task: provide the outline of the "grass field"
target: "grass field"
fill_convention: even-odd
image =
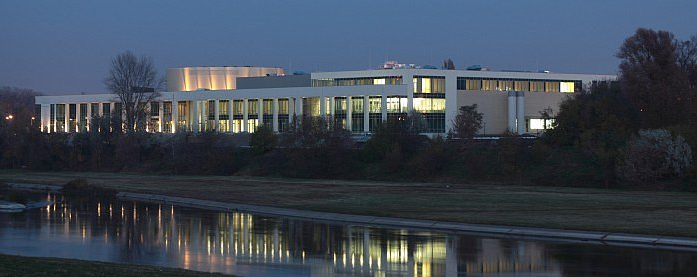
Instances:
[[[25,257],[17,256],[0,255],[0,277],[30,277],[41,276],[64,277],[82,276],[101,277],[101,276],[136,277],[146,276],[151,277],[216,277],[231,276],[219,274],[206,273],[177,269],[127,264],[119,264],[66,259]]]
[[[330,212],[472,223],[629,233],[697,237],[697,194],[681,192],[663,192],[629,191],[559,187],[516,186],[492,184],[393,183],[328,180],[305,180],[226,176],[184,176],[99,173],[0,171],[0,181],[9,181],[51,184],[63,184],[75,178],[86,178],[91,185],[122,191],[148,193],[241,203]]]

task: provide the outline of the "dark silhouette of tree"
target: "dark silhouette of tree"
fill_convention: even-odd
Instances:
[[[477,104],[461,106],[458,114],[453,121],[453,128],[449,132],[451,137],[464,138],[471,138],[482,128],[483,124],[483,114],[477,111]]]
[[[678,125],[690,122],[694,114],[695,109],[693,96],[688,89],[689,85],[686,72],[682,69],[678,61],[678,47],[681,43],[677,41],[672,33],[665,31],[656,31],[649,29],[639,28],[634,35],[626,39],[616,55],[621,59],[620,68],[620,81],[622,85],[622,90],[627,96],[630,103],[639,114],[640,126],[644,128],[657,128],[674,125]],[[687,57],[682,57],[687,64],[689,53],[685,53]]]
[[[264,124],[257,127],[254,133],[251,134],[250,145],[257,153],[265,153],[275,148],[278,140],[276,135],[270,127],[270,126]]]
[[[443,65],[443,69],[451,70],[455,70],[455,66],[453,62],[449,57],[448,59],[444,60]]]
[[[113,57],[109,75],[105,80],[105,84],[111,92],[117,95],[118,101],[122,103],[125,116],[126,132],[141,131],[145,130],[148,107],[148,103],[156,99],[161,94],[156,90],[160,88],[163,82],[159,77],[153,63],[152,59],[146,56],[136,57],[130,50]]]
[[[694,90],[697,89],[697,36],[692,36],[689,40],[683,41],[678,44],[677,55],[678,63],[682,69],[686,72],[689,80],[690,86],[694,94]]]

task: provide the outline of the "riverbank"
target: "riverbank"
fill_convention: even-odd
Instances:
[[[661,192],[627,191],[556,187],[517,186],[494,184],[391,183],[354,181],[284,179],[226,176],[172,176],[100,173],[0,171],[0,181],[48,184],[63,184],[76,178],[84,178],[92,185],[117,191],[155,194],[253,205],[347,214],[415,219],[435,221],[542,228],[665,236],[697,237],[697,194],[680,192]]]
[[[128,264],[120,264],[68,259],[27,257],[4,255],[0,255],[0,277],[10,277],[51,276],[55,277],[90,276],[98,277],[103,276],[140,277],[146,276],[151,277],[214,277],[233,276],[214,273],[206,273],[179,269]]]

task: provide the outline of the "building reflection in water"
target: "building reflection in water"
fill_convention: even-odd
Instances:
[[[27,240],[41,236],[43,241],[58,240],[67,241],[66,247],[88,252],[89,259],[150,264],[204,271],[231,273],[247,276],[584,276],[594,264],[585,264],[579,270],[573,255],[567,257],[558,253],[573,253],[581,248],[590,251],[589,256],[596,255],[602,246],[555,244],[540,242],[453,235],[395,229],[321,223],[292,219],[265,217],[235,212],[216,212],[174,207],[170,205],[127,202],[66,199],[61,202],[61,196],[49,195],[49,200],[60,200],[39,212],[13,216],[13,227],[28,230]],[[674,258],[649,250],[642,250],[645,254],[633,255],[627,259],[636,261],[653,260],[655,255],[660,255],[664,260],[692,264],[696,261],[694,254],[675,254]],[[647,268],[630,264],[628,269],[661,274],[676,273],[675,266]],[[618,250],[618,254],[635,253],[631,250]]]

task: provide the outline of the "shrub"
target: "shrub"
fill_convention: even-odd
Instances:
[[[83,178],[78,178],[72,180],[68,182],[63,186],[63,190],[65,191],[78,192],[85,192],[90,190],[91,188],[87,180]]]
[[[683,137],[679,135],[674,138],[667,130],[661,129],[654,129],[650,130],[640,130],[639,135],[632,138],[625,148],[618,162],[617,174],[621,181],[627,184],[645,185],[651,182],[673,178],[682,177],[690,167],[692,162],[692,152],[689,145]]]

